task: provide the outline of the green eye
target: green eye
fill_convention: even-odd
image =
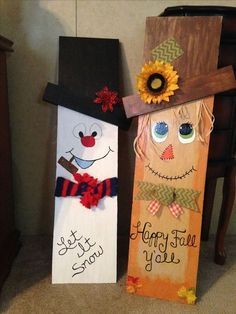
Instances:
[[[195,138],[195,131],[191,123],[184,123],[180,125],[178,133],[178,137],[180,142],[184,144],[189,143],[191,143]]]
[[[168,135],[168,125],[164,122],[156,122],[158,123],[154,123],[152,127],[152,136],[153,140],[159,143],[164,142],[166,139]]]

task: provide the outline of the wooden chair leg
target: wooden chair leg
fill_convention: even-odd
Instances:
[[[223,199],[221,209],[218,226],[215,247],[215,263],[221,265],[225,264],[226,254],[224,246],[224,242],[225,236],[228,226],[233,207],[235,196],[235,189],[236,185],[235,183],[236,167],[234,166],[230,167],[226,170],[226,174],[224,179],[223,192]]]
[[[216,178],[206,179],[205,193],[204,198],[203,214],[202,227],[201,236],[201,240],[206,241],[207,241],[209,237],[209,233],[211,220],[213,207],[215,192],[217,179]]]

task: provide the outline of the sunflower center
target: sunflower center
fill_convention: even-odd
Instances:
[[[150,75],[147,81],[147,87],[151,92],[155,93],[159,93],[163,91],[165,89],[166,85],[166,80],[164,76],[159,73],[154,73]]]

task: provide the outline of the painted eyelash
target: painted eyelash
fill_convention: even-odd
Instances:
[[[196,125],[195,125],[191,122],[188,120],[185,122],[181,122],[183,123],[179,124],[179,129],[181,125],[184,124],[190,124],[191,125],[194,130],[195,128],[195,133],[196,131]]]
[[[186,122],[183,122],[179,125],[185,124],[189,124],[193,126],[193,123],[191,121],[187,120]]]
[[[162,121],[158,121],[154,122],[157,124],[159,123],[163,123],[167,124],[164,120]]]

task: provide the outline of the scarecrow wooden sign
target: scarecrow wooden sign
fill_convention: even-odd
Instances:
[[[231,67],[217,70],[218,52],[221,29],[221,17],[148,17],[146,23],[146,34],[144,48],[144,64],[140,73],[137,77],[137,95],[130,96],[123,98],[126,113],[128,117],[139,115],[138,124],[138,133],[134,143],[136,158],[130,239],[127,287],[127,291],[131,293],[179,301],[184,303],[193,304],[197,300],[195,295],[200,241],[200,234],[203,206],[204,189],[209,139],[209,135],[213,126],[213,118],[212,113],[214,96],[209,96],[222,91],[236,87],[233,71]]]
[[[118,137],[118,126],[127,128],[129,124],[118,95],[118,54],[119,44],[118,40],[64,37],[60,37],[59,62],[59,86],[49,83],[45,91],[44,100],[58,105],[57,154],[55,201],[55,213],[53,243],[52,283],[105,283],[116,282],[117,226],[117,200],[118,184],[117,171]]]

